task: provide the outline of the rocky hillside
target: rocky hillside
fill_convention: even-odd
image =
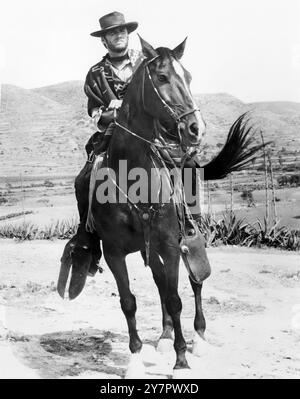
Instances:
[[[10,85],[2,85],[1,96],[0,127],[0,177],[2,181],[7,177],[20,176],[72,176],[78,172],[85,159],[84,146],[94,129],[86,113],[86,99],[83,89],[83,81],[72,81],[30,90]],[[230,126],[239,115],[248,110],[252,110],[251,117],[254,125],[262,129],[266,139],[274,141],[271,148],[275,167],[281,164],[300,166],[300,104],[285,102],[271,102],[246,104],[231,95],[222,93],[212,94],[194,95],[207,123],[207,134],[205,140],[205,149],[204,157],[208,159],[221,148],[225,141]],[[257,140],[261,140],[257,134]],[[259,161],[255,167],[259,167]]]
[[[84,159],[84,145],[88,138],[91,131],[90,121],[85,116],[85,102],[84,93],[79,91],[80,82],[68,82],[64,84],[39,89],[27,90],[9,85],[2,85],[1,96],[0,129],[0,153],[2,160],[0,170],[0,176],[16,176],[21,174],[25,177],[29,175],[62,175],[66,174],[73,175],[77,172]]]

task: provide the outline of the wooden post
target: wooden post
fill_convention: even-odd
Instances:
[[[23,222],[25,222],[25,210],[24,206],[25,196],[24,192],[23,183],[22,173],[20,173],[21,190],[21,196],[22,208],[23,218]]]
[[[229,176],[230,182],[230,209],[232,215],[233,212],[233,179],[232,174],[231,172]]]
[[[268,178],[267,169],[266,152],[265,147],[263,147],[264,161],[265,178],[265,182],[266,200],[266,222],[268,228],[269,222],[269,204],[268,185]],[[261,137],[262,141],[262,144],[265,145],[263,134],[262,130],[260,130]]]
[[[277,215],[276,198],[275,194],[274,177],[273,173],[272,160],[269,152],[268,154],[268,158],[270,170],[271,180],[272,198],[273,204],[273,208],[275,223],[277,223]],[[274,232],[275,234],[275,231]]]
[[[212,212],[211,206],[211,202],[210,187],[209,181],[207,181],[207,190],[208,206],[208,213],[210,217]]]

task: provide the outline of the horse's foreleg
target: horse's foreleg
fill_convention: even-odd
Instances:
[[[180,318],[182,309],[182,303],[178,293],[179,257],[180,259],[179,250],[172,248],[172,252],[171,252],[166,253],[162,254],[165,270],[167,283],[166,298],[166,308],[172,319],[174,330],[175,339],[174,340],[174,348],[176,352],[176,362],[174,367],[174,371],[180,376],[179,371],[190,369],[186,359],[186,351],[187,347],[182,332],[181,322]]]
[[[102,269],[99,264],[100,260],[102,256],[102,252],[101,250],[99,237],[95,231],[94,233],[92,233],[90,238],[91,242],[91,248],[92,260],[90,265],[89,272],[90,276],[93,276],[98,270],[102,273]]]
[[[195,313],[194,326],[195,332],[193,342],[193,354],[196,356],[201,356],[208,346],[208,344],[205,340],[204,334],[206,327],[206,323],[205,318],[203,314],[202,303],[202,296],[201,298],[202,286],[204,284],[198,284],[189,278],[194,294],[195,300]]]
[[[201,293],[203,284],[196,284],[190,277],[189,279],[194,293],[195,301],[195,312],[194,327],[199,336],[204,339],[204,335],[206,327],[206,322],[203,314]]]
[[[166,301],[167,282],[166,277],[165,269],[163,264],[160,260],[158,254],[154,252],[150,254],[150,265],[155,283],[158,289],[160,297],[162,313],[162,324],[163,330],[158,342],[157,349],[160,352],[166,352],[172,349],[173,343],[173,338],[172,334],[173,328],[173,324],[172,319],[170,315],[167,310]],[[142,255],[145,261],[145,253],[142,251]]]
[[[118,251],[114,248],[106,249],[108,248],[103,245],[105,259],[115,278],[119,292],[121,308],[126,318],[129,334],[129,347],[132,354],[132,357],[127,370],[126,377],[129,378],[138,378],[144,375],[144,366],[140,354],[142,347],[142,342],[138,335],[136,325],[136,320],[135,316],[137,307],[135,297],[130,290],[127,268],[124,254],[118,254]]]

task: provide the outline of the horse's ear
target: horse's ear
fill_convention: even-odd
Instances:
[[[138,34],[141,43],[142,51],[144,55],[147,59],[151,59],[157,56],[159,56],[158,55],[154,48],[139,35]]]
[[[186,37],[182,43],[177,46],[177,47],[172,50],[173,55],[179,60],[183,55],[185,48],[187,37]]]

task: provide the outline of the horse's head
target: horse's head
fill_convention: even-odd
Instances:
[[[162,47],[155,50],[151,45],[140,37],[143,53],[146,58],[144,62],[144,72],[143,93],[142,98],[145,111],[158,121],[164,127],[167,137],[182,144],[186,148],[198,145],[205,131],[205,125],[200,112],[192,96],[190,88],[191,74],[181,65],[180,60],[184,52],[186,38],[182,43],[172,50]]]

